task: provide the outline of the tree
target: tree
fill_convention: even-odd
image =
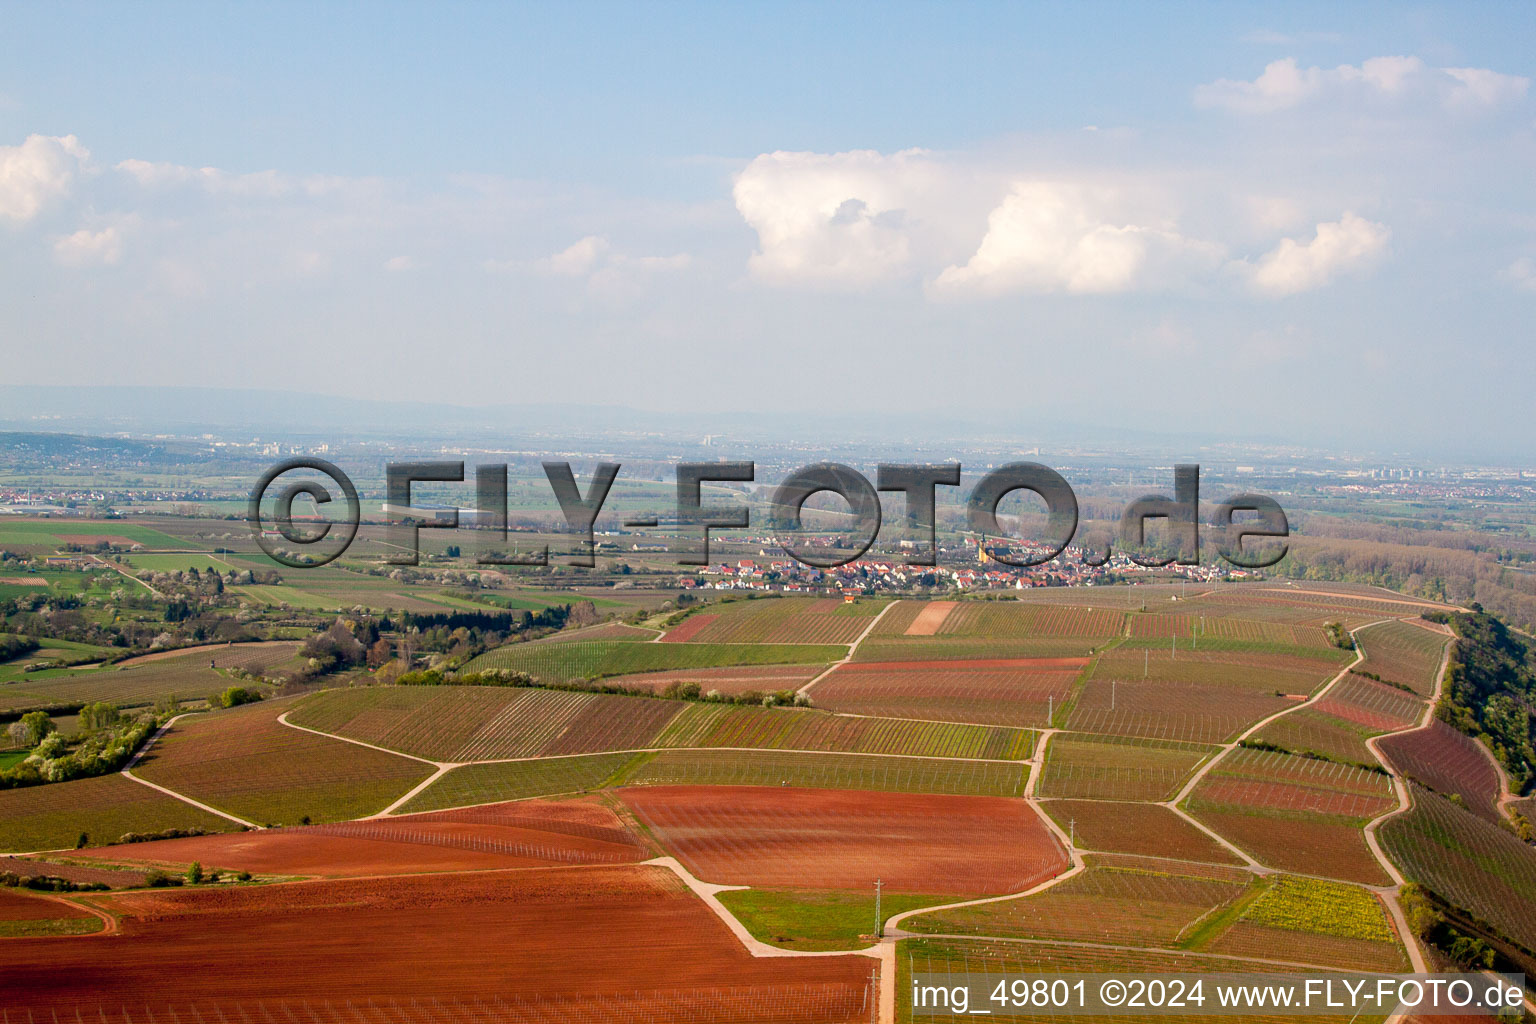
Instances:
[[[121,719],[121,714],[115,705],[103,702],[86,705],[80,712],[80,728],[87,733],[92,733],[112,728],[118,724]]]
[[[46,712],[34,711],[26,714],[8,729],[9,736],[20,746],[31,747],[38,745],[46,736],[56,731],[57,726]]]
[[[186,879],[189,884],[197,885],[203,881],[203,869],[200,862],[194,861],[188,867],[186,873]]]

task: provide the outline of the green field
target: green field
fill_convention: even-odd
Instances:
[[[401,808],[398,813],[404,814],[545,796],[572,794],[600,788],[638,758],[632,752],[537,759],[470,765],[453,769]]]
[[[88,834],[91,845],[112,844],[127,832],[150,832],[173,828],[226,832],[237,826],[223,818],[207,813],[116,773],[99,777],[12,790],[0,790],[0,851],[13,852],[74,848],[80,833]]]
[[[871,893],[782,889],[749,889],[721,892],[718,897],[758,940],[781,948],[806,951],[825,951],[859,949],[871,945],[877,929],[875,895]],[[880,916],[884,919],[909,910],[948,902],[954,898],[908,893],[892,893],[881,896]]]

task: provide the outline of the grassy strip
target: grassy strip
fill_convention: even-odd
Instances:
[[[803,951],[831,951],[860,949],[872,944],[876,926],[874,892],[812,891],[781,889],[745,889],[719,893],[719,899],[757,939],[780,948]],[[884,919],[910,910],[952,902],[954,897],[899,893],[882,895],[880,913]]]

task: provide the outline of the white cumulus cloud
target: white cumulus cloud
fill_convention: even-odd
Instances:
[[[1194,96],[1196,106],[1225,109],[1244,114],[1260,114],[1293,108],[1315,101],[1353,97],[1385,99],[1414,99],[1453,108],[1491,108],[1525,97],[1530,81],[1525,78],[1480,68],[1430,68],[1417,56],[1380,56],[1364,60],[1358,67],[1346,64],[1331,68],[1300,66],[1294,57],[1270,62],[1259,76],[1251,81],[1223,79],[1197,87]]]
[[[19,146],[0,146],[0,217],[18,221],[30,220],[50,201],[68,194],[89,153],[74,136],[52,137],[34,134],[30,136]]]
[[[1306,243],[1288,237],[1251,267],[1251,281],[1260,292],[1276,296],[1288,295],[1314,289],[1327,284],[1340,275],[1367,269],[1377,261],[1387,248],[1391,233],[1386,226],[1346,212],[1339,221],[1318,224],[1314,238]]]
[[[748,264],[754,276],[773,283],[800,283],[834,287],[859,287],[909,272],[913,255],[913,206],[925,204],[942,175],[925,150],[907,150],[888,155],[871,150],[838,153],[774,152],[757,156],[736,178],[733,193],[737,211],[758,236],[758,249]]]
[[[967,264],[946,268],[934,282],[935,290],[952,294],[968,291],[991,293],[1019,291],[1036,292],[1109,293],[1167,284],[1191,264],[1213,266],[1221,261],[1221,247],[1188,239],[1167,228],[1112,219],[1105,209],[1115,204],[1116,196],[1103,190],[1056,182],[1018,182],[989,217],[986,235]]]
[[[116,264],[121,258],[123,236],[117,227],[108,227],[94,233],[88,229],[82,229],[55,241],[53,249],[55,257],[62,265],[80,267],[99,264]]]

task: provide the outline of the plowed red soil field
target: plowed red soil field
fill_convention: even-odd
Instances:
[[[660,640],[665,643],[686,642],[690,640],[720,617],[715,614],[704,613],[693,615],[666,633]]]
[[[815,688],[815,703],[830,710],[870,715],[1018,726],[1045,726],[1052,698],[1057,708],[1065,702],[1075,678],[1087,662],[1086,658],[1049,658],[1041,659],[996,659],[937,662],[882,662],[852,663],[841,666]]]
[[[300,1020],[324,1024],[379,1020],[537,1022],[838,1022],[867,1020],[871,960],[856,956],[790,960],[752,958],[714,915],[671,874],[659,868],[625,867],[339,880],[253,887],[143,892],[99,899],[123,919],[119,935],[8,943],[0,977],[10,1020],[103,1019],[126,1021]]]
[[[657,787],[625,788],[620,795],[665,846],[696,875],[711,882],[771,887],[868,889],[880,878],[888,890],[930,893],[987,894],[1021,890],[1066,868],[1067,857],[1046,827],[1024,801],[1017,799],[767,787]]]
[[[90,916],[88,912],[62,901],[8,889],[0,889],[0,921],[19,921],[69,919]]]
[[[80,855],[113,862],[132,861],[165,865],[202,864],[205,869],[244,870],[259,874],[342,877],[435,871],[461,871],[553,866],[563,864],[629,864],[646,858],[645,850],[611,810],[593,800],[572,801],[524,801],[487,807],[318,826],[194,837],[80,851]]]

